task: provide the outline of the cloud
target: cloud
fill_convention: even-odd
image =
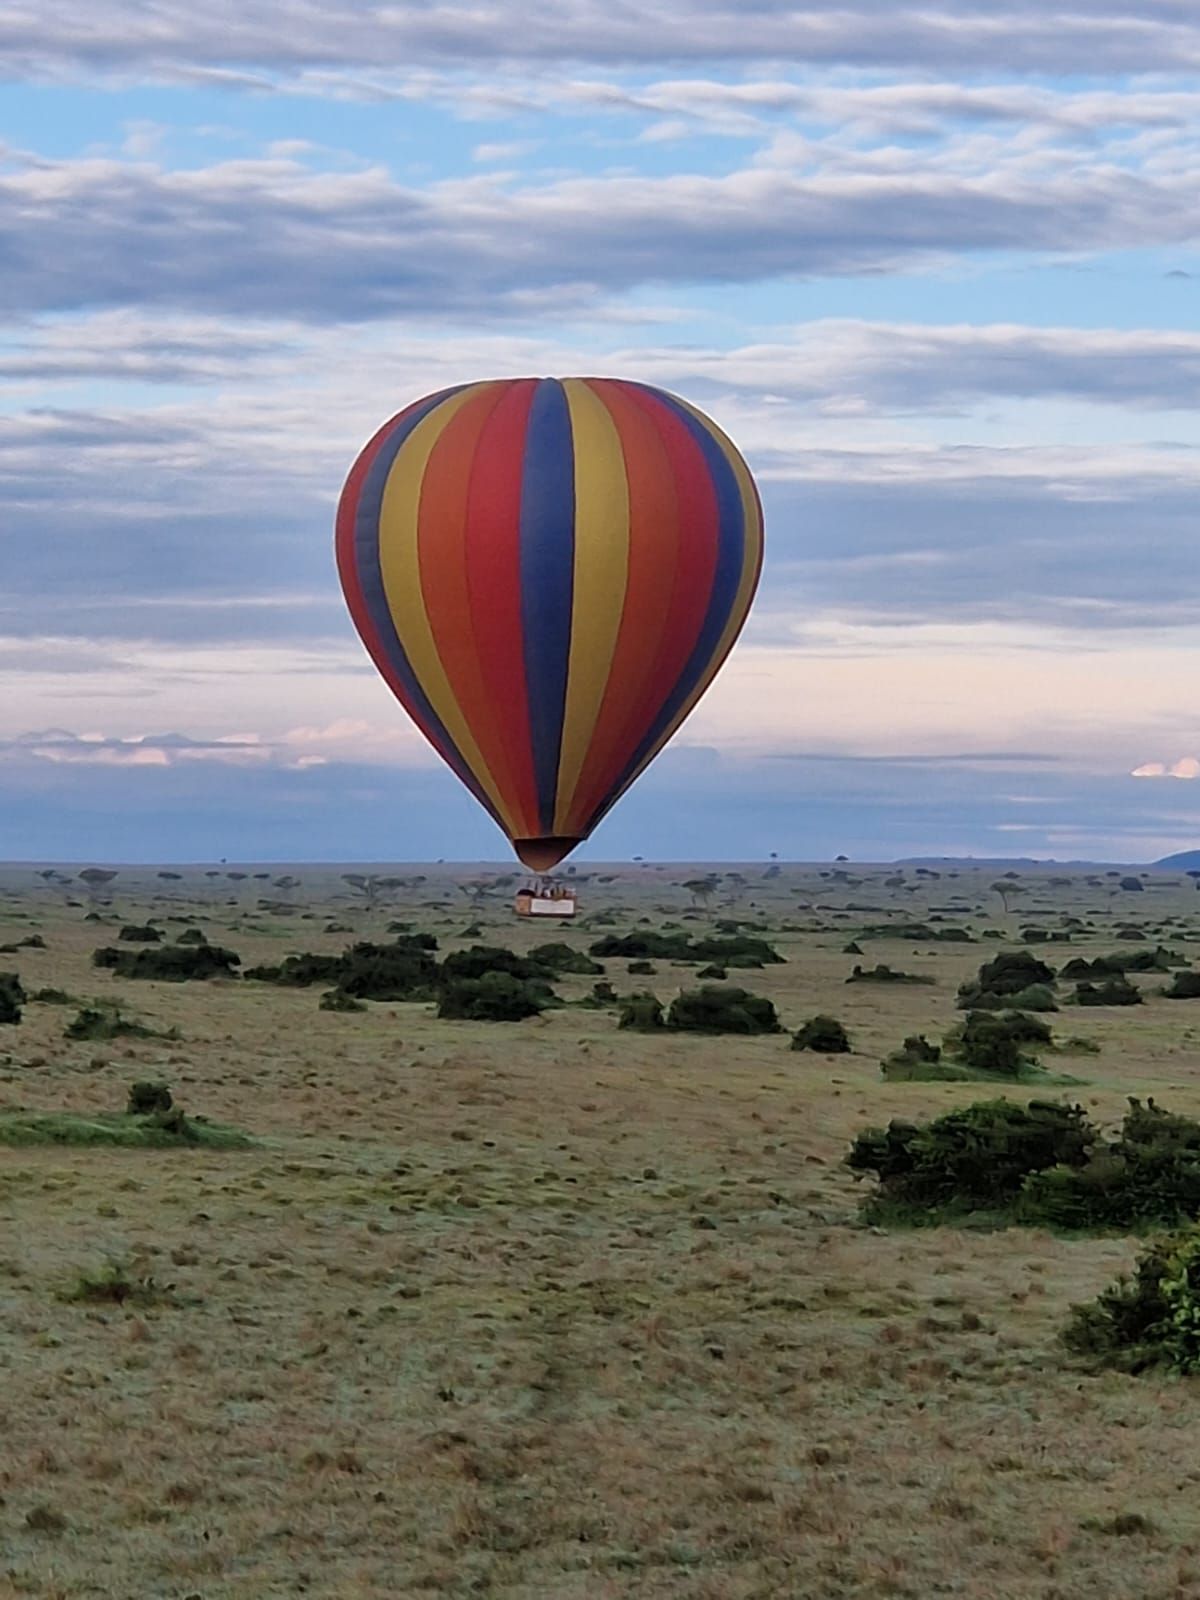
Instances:
[[[656,342],[643,333],[635,346],[613,342],[599,355],[605,371],[678,388],[715,401],[734,396],[766,413],[786,402],[810,408],[816,417],[847,420],[847,435],[859,434],[864,416],[941,412],[996,399],[1066,399],[1136,410],[1196,410],[1200,385],[1200,336],[1192,330],[1078,328],[1000,323],[924,323],[820,317],[764,339],[725,347]],[[42,315],[12,329],[0,357],[0,385],[18,401],[31,391],[42,396],[42,406],[21,425],[28,436],[66,427],[71,413],[47,403],[57,387],[68,393],[83,379],[105,383],[114,397],[109,412],[122,427],[129,414],[118,406],[124,384],[235,390],[246,400],[267,387],[335,390],[341,368],[353,365],[353,377],[335,397],[343,405],[364,388],[383,393],[397,360],[414,370],[415,381],[437,387],[473,374],[564,369],[580,357],[569,331],[528,336],[497,330],[430,335],[419,321],[388,320],[368,330],[130,308],[62,318]],[[191,414],[216,428],[208,400]],[[257,419],[260,439],[270,419],[266,400]],[[189,413],[159,410],[163,423]],[[157,447],[169,441],[157,434],[147,441]],[[93,441],[62,436],[63,445]]]
[[[153,5],[116,4],[114,0],[62,0],[49,12],[28,3],[8,8],[0,19],[0,56],[23,72],[62,77],[88,73],[188,76],[224,84],[253,81],[253,69],[285,74],[307,69],[486,65],[521,62],[542,67],[582,60],[633,66],[653,61],[775,60],[872,65],[912,64],[924,70],[966,69],[1076,72],[1084,61],[1089,71],[1175,71],[1200,62],[1200,25],[1186,0],[1095,0],[1072,11],[1050,12],[1025,0],[934,0],[928,5],[872,0],[848,0],[834,11],[811,0],[700,0],[685,7],[644,8],[581,0],[548,12],[532,10],[527,0],[493,0],[485,5],[348,4],[348,0],[247,0],[240,5],[197,8],[180,0],[159,0]]]
[[[547,182],[484,174],[412,188],[378,167],[329,173],[297,157],[231,161],[183,170],[97,158],[27,158],[0,175],[0,249],[6,260],[6,300],[12,312],[143,306],[250,317],[331,320],[470,317],[478,321],[581,310],[590,298],[652,284],[722,283],[913,270],[984,251],[1077,252],[1141,244],[1185,244],[1194,237],[1193,168],[1182,156],[1166,164],[1063,163],[987,146],[957,160],[905,150],[897,158],[754,166],[724,174],[573,176]]]
[[[1134,769],[1130,776],[1137,778],[1168,778],[1190,780],[1200,778],[1200,760],[1194,757],[1184,757],[1169,765],[1159,762],[1148,762]]]
[[[359,760],[384,751],[394,760],[399,743],[395,730],[377,729],[364,722],[343,721],[324,729],[298,727],[270,740],[257,734],[226,734],[203,740],[175,732],[164,734],[140,734],[110,737],[97,733],[79,735],[59,728],[21,733],[10,739],[0,739],[0,763],[129,768],[185,766],[196,762],[235,767],[304,771],[327,765],[334,758]]]

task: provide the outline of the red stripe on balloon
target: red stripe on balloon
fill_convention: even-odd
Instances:
[[[485,693],[480,715],[497,729],[508,775],[504,796],[521,838],[541,835],[526,678],[520,559],[521,495],[527,422],[536,379],[508,383],[477,439],[467,487],[465,566],[469,595],[470,619]]]
[[[615,746],[628,757],[634,752],[677,683],[692,654],[707,613],[716,568],[719,528],[719,506],[703,453],[684,423],[665,405],[644,390],[630,386],[622,389],[662,448],[677,507],[679,537],[668,599],[655,587],[661,605],[650,668],[626,711]],[[586,797],[578,796],[589,816],[600,808],[621,768],[609,768]]]
[[[629,546],[626,593],[609,675],[589,750],[582,769],[572,806],[571,823],[582,825],[594,807],[593,796],[606,793],[623,770],[635,746],[625,733],[631,709],[641,703],[655,667],[663,622],[668,613],[679,559],[679,509],[669,460],[659,435],[621,383],[595,379],[588,383],[607,408],[618,433],[625,464],[629,498]]]
[[[497,716],[481,659],[472,623],[468,539],[471,514],[470,481],[480,439],[505,392],[501,385],[482,385],[479,393],[467,400],[442,433],[431,451],[421,483],[417,533],[422,597],[435,648],[458,707],[473,736],[495,786],[506,801],[515,786],[503,733],[503,718]]]

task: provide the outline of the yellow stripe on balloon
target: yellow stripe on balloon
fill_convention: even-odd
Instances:
[[[760,506],[750,473],[740,453],[720,428],[688,402],[677,396],[671,397],[688,411],[713,439],[734,472],[742,504],[744,537],[742,569],[736,594],[725,626],[705,671],[655,744],[618,792],[607,801],[602,815],[606,814],[627,791],[674,735],[696,706],[717,674],[746,619],[758,579],[763,547],[763,521]]]
[[[571,805],[598,718],[615,651],[624,605],[628,577],[630,512],[626,468],[618,430],[603,400],[581,379],[564,380],[573,436],[575,513],[572,623],[566,696],[556,798],[555,832],[566,832]]]
[[[403,641],[409,663],[426,697],[465,762],[491,800],[511,837],[514,833],[511,815],[460,709],[439,655],[424,604],[420,570],[418,532],[422,485],[429,458],[440,437],[464,405],[476,396],[483,385],[473,384],[437,405],[414,429],[399,452],[386,480],[379,517],[379,552],[384,591],[397,634]]]

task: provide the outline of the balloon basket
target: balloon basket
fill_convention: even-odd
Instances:
[[[514,900],[514,909],[518,917],[559,919],[575,917],[578,908],[576,893],[573,889],[547,878],[541,878],[528,883],[518,890]]]

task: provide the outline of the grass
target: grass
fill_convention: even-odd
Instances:
[[[121,1260],[110,1259],[101,1268],[82,1270],[63,1293],[62,1298],[67,1303],[145,1307],[159,1304],[170,1294],[158,1286],[152,1277],[138,1272],[134,1264]]]
[[[143,1116],[126,1114],[0,1111],[0,1145],[18,1149],[40,1146],[111,1147],[138,1149],[201,1148],[215,1151],[251,1148],[255,1141],[236,1129],[187,1116],[180,1125],[165,1122],[153,1115]]]
[[[5,1500],[0,1590],[37,1596],[203,1594],[206,1600],[261,1600],[305,1589],[316,1598],[487,1594],[502,1600],[753,1600],[803,1594],[838,1600],[942,1594],[988,1600],[1190,1595],[1199,1581],[1186,1493],[1200,1413],[1195,1384],[1088,1374],[1059,1342],[1070,1313],[1130,1269],[1140,1246],[1127,1236],[1062,1238],[1045,1229],[871,1231],[840,1158],[856,1128],[897,1118],[923,1120],[981,1097],[978,1085],[885,1082],[877,1062],[908,1034],[940,1040],[955,1018],[954,996],[992,946],[893,941],[867,954],[927,970],[935,985],[845,985],[847,938],[864,924],[849,900],[879,904],[871,919],[922,922],[961,891],[963,923],[1012,931],[980,871],[892,892],[881,868],[855,868],[856,888],[788,863],[770,883],[750,871],[741,907],[696,912],[674,882],[702,871],[627,867],[583,886],[585,910],[613,921],[560,935],[581,951],[607,927],[618,936],[677,920],[700,940],[724,917],[754,918],[785,958],[747,980],[792,1027],[822,1012],[844,1021],[855,1056],[792,1053],[790,1037],[621,1032],[617,1010],[569,1004],[512,1028],[438,1022],[432,1005],[374,1002],[360,1015],[321,1012],[317,991],[251,983],[158,985],[105,976],[117,1001],[181,1040],[121,1039],[90,1049],[62,1041],[63,1011],[35,1004],[0,1039],[0,1110],[104,1119],[133,1077],[162,1077],[221,1126],[262,1130],[262,1146],[190,1154],[52,1145],[0,1151],[1,1274]],[[1130,1092],[1200,1114],[1189,1008],[1147,990],[1145,1004],[1070,1016],[1100,1047],[1084,1102],[1094,1122],[1113,1128]],[[334,956],[354,939],[382,941],[394,916],[437,936],[444,952],[477,942],[529,952],[546,932],[515,925],[500,901],[468,906],[447,869],[423,868],[431,881],[371,913],[329,880],[304,878],[302,943]],[[38,983],[89,996],[96,929],[18,888],[50,947],[28,962]],[[1054,930],[1065,913],[1095,921],[1070,947],[1089,958],[1115,948],[1108,897],[1077,875],[1065,891],[1032,874],[1019,912]],[[277,964],[298,936],[255,931],[190,869],[181,888],[248,965]],[[129,874],[120,920],[162,918],[155,882]],[[1138,903],[1200,923],[1200,895],[1152,885]],[[578,1003],[597,980],[581,971],[554,986]],[[104,1288],[107,1257],[146,1298]],[[100,1280],[92,1298],[61,1299],[83,1276]],[[664,1000],[694,978],[661,968]],[[1189,921],[1165,942],[1190,951]]]

